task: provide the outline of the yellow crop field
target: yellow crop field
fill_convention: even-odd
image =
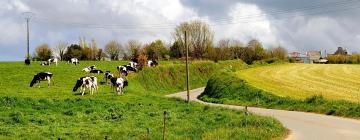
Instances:
[[[332,64],[286,64],[282,65],[276,65],[259,67],[238,71],[236,74],[253,86],[272,93],[279,96],[288,96],[302,99],[314,95],[321,95],[328,99],[340,99],[357,102],[360,101],[360,65]]]

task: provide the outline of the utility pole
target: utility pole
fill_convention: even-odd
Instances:
[[[187,94],[187,103],[191,102],[190,101],[189,85],[189,75],[188,60],[188,53],[189,49],[187,43],[187,33],[186,30],[184,35],[185,41],[184,42],[186,49],[186,80]]]
[[[25,62],[26,65],[29,65],[30,63],[30,58],[29,47],[30,43],[29,36],[29,23],[31,18],[34,14],[31,12],[24,12],[23,15],[24,16],[26,21],[27,35],[27,52]]]

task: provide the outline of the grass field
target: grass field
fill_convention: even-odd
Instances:
[[[239,71],[236,73],[240,78],[246,80],[251,85],[279,96],[287,96],[302,99],[315,95],[321,95],[327,99],[340,100],[346,100],[354,102],[360,102],[360,65],[332,64],[323,65],[313,64],[286,64],[284,65],[276,65],[252,68]]]
[[[26,66],[21,62],[0,62],[0,139],[55,139],[59,138],[68,139],[102,139],[106,136],[110,139],[162,139],[163,111],[168,111],[166,137],[170,139],[212,139],[216,138],[227,139],[278,139],[283,137],[287,131],[278,121],[272,118],[253,115],[246,116],[244,111],[237,111],[218,108],[213,108],[195,103],[187,104],[180,100],[166,98],[162,95],[184,90],[184,75],[185,71],[183,62],[161,62],[158,68],[147,68],[137,73],[133,73],[128,76],[129,86],[125,90],[125,94],[121,96],[116,95],[107,84],[99,84],[99,93],[92,96],[87,94],[82,96],[77,92],[72,92],[72,88],[79,77],[93,74],[81,72],[82,68],[89,65],[96,65],[98,69],[115,71],[115,67],[127,63],[123,61],[109,62],[91,62],[81,61],[79,67],[61,62],[58,67],[53,66],[45,67],[39,66],[40,62],[33,62],[31,66]],[[193,62],[190,66],[192,88],[203,86],[212,75],[221,68],[227,70],[240,69],[247,66],[244,63],[233,61],[215,63],[211,62]],[[52,71],[55,84],[47,88],[46,82],[41,82],[41,88],[36,87],[30,88],[29,84],[34,74],[41,71]],[[97,75],[100,83],[104,75]]]

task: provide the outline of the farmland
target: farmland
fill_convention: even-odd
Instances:
[[[360,79],[360,65],[340,65],[332,64],[326,65],[287,64],[283,65],[276,65],[252,68],[236,72],[238,76],[246,81],[253,86],[272,93],[273,94],[284,97],[288,96],[293,98],[302,99],[315,95],[320,95],[327,99],[336,100],[345,100],[355,102],[360,101],[360,81],[357,79]]]
[[[54,65],[42,67],[39,62],[33,62],[31,66],[26,66],[21,62],[0,62],[0,87],[0,139],[18,139],[22,138],[35,139],[102,139],[106,137],[110,139],[162,139],[163,112],[168,111],[166,137],[173,139],[211,139],[215,137],[226,139],[270,139],[283,137],[287,131],[278,121],[268,117],[262,117],[255,115],[247,115],[242,111],[237,111],[205,106],[195,103],[187,104],[180,100],[163,97],[163,95],[184,90],[184,63],[177,61],[160,62],[161,66],[154,68],[146,68],[137,73],[132,73],[128,76],[129,86],[125,88],[125,94],[120,96],[115,94],[108,85],[101,83],[103,75],[90,74],[81,71],[85,66],[95,65],[102,70],[110,70],[115,74],[115,66],[128,63],[124,61],[103,62],[97,61],[81,61],[79,67],[61,62],[56,68]],[[241,62],[231,61],[215,63],[206,61],[190,63],[191,79],[191,88],[204,86],[210,76],[220,68],[224,69],[233,68],[240,69],[247,66]],[[77,92],[72,92],[72,88],[79,76],[96,75],[99,80],[99,93],[94,95],[86,94],[82,96]],[[54,85],[47,87],[46,82],[41,82],[39,87],[30,88],[29,84],[34,74],[41,71],[49,71],[53,73]]]

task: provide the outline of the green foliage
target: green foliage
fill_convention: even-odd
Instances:
[[[143,49],[144,53],[148,56],[149,59],[153,60],[157,60],[161,59],[160,60],[165,58],[166,57],[164,56],[169,54],[168,48],[165,47],[164,43],[160,40],[154,40],[156,41],[152,42],[148,45],[146,45]]]
[[[18,139],[22,138],[33,139],[104,139],[106,135],[108,139],[162,139],[163,111],[168,111],[166,138],[171,139],[208,139],[218,137],[222,139],[270,139],[284,137],[287,131],[279,122],[269,117],[262,117],[251,114],[246,116],[244,111],[237,111],[220,108],[215,108],[193,103],[188,104],[181,100],[162,97],[162,95],[183,90],[184,78],[178,75],[183,72],[184,62],[176,61],[161,61],[158,68],[146,68],[137,73],[131,73],[127,78],[129,86],[125,88],[125,94],[121,96],[116,95],[107,84],[101,84],[103,75],[96,75],[99,80],[99,93],[91,96],[87,94],[81,96],[71,90],[78,77],[92,75],[80,71],[85,66],[96,65],[98,69],[115,71],[115,66],[126,64],[125,61],[104,62],[92,61],[82,61],[78,67],[61,61],[58,66],[41,67],[35,63],[25,67],[22,62],[12,63],[0,62],[0,69],[9,72],[0,74],[0,126],[0,139]],[[210,62],[192,62],[190,73],[193,77],[191,81],[194,88],[203,86],[211,74],[222,69],[227,69],[231,66],[236,68],[248,66],[241,61],[221,61],[217,64]],[[47,87],[46,82],[40,83],[41,88],[32,88],[28,87],[33,74],[40,71],[49,71],[54,73],[54,86]]]
[[[218,103],[231,104],[241,105],[246,106],[255,106],[260,107],[281,109],[290,110],[295,110],[300,111],[321,113],[331,115],[339,116],[356,118],[360,118],[360,104],[347,101],[343,100],[328,100],[320,95],[315,95],[302,100],[289,97],[280,97],[256,88],[249,85],[243,80],[238,78],[230,73],[223,72],[212,77],[208,82],[205,90],[200,99],[205,101]]]
[[[66,50],[67,50],[65,54],[64,55],[64,60],[68,60],[67,61],[71,59],[72,58],[78,58],[78,59],[82,58],[82,49],[80,45],[74,44],[70,44],[72,45],[68,46]]]

